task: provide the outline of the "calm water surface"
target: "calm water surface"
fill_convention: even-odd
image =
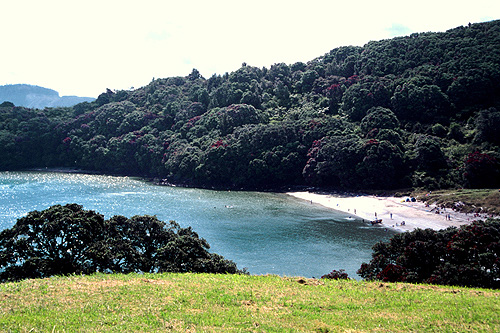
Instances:
[[[212,251],[236,262],[240,269],[246,267],[251,274],[275,274],[286,276],[320,277],[334,269],[345,269],[349,276],[356,277],[355,273],[362,263],[371,260],[371,248],[377,241],[389,239],[393,234],[380,227],[374,227],[345,213],[339,212],[282,194],[254,192],[216,191],[188,188],[158,186],[135,178],[65,173],[43,172],[0,172],[0,230],[13,226],[19,218],[34,210],[42,210],[56,204],[77,203],[88,209],[104,214],[106,218],[116,215],[132,216],[145,214],[154,215],[164,221],[175,220],[183,227],[191,226],[198,234],[209,242]]]

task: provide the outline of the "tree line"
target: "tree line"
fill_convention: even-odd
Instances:
[[[233,72],[204,79],[195,68],[188,76],[156,79],[146,86],[135,90],[106,91],[93,102],[85,102],[70,108],[25,109],[7,102],[0,105],[0,169],[8,170],[38,167],[69,167],[109,173],[146,176],[173,183],[204,187],[235,188],[259,188],[304,185],[350,189],[389,189],[407,187],[423,187],[430,189],[453,187],[500,187],[500,150],[500,52],[500,20],[452,29],[441,33],[424,33],[371,42],[361,47],[350,46],[340,47],[306,63],[280,64],[259,68],[245,64]]]

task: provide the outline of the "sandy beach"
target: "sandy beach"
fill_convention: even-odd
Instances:
[[[428,207],[422,202],[406,202],[407,197],[398,197],[360,196],[344,196],[336,194],[322,194],[307,192],[290,192],[286,194],[309,201],[313,204],[319,204],[329,208],[344,212],[368,221],[378,219],[382,219],[382,226],[386,228],[391,228],[401,232],[413,230],[417,228],[425,229],[428,228],[436,230],[444,229],[451,226],[457,227],[464,224],[470,223],[479,218],[474,218],[471,214],[467,214],[456,212],[450,209],[440,209],[431,203]]]

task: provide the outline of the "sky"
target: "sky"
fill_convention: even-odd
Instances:
[[[107,89],[118,90],[143,87],[156,78],[188,75],[195,67],[205,78],[237,70],[244,62],[251,66],[268,67],[276,63],[308,62],[339,46],[356,45],[361,46],[370,41],[408,35],[415,32],[438,32],[473,23],[500,19],[500,0],[453,1],[445,0],[422,0],[416,1],[396,0],[310,0],[306,1],[256,0],[251,1],[227,0],[97,0],[17,0],[1,2],[0,37],[0,85],[24,83],[53,89],[64,95],[96,97]]]

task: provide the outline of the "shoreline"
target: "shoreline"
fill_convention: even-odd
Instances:
[[[305,191],[291,191],[287,192],[279,192],[293,197],[311,202],[311,204],[318,204],[328,208],[343,212],[357,218],[365,220],[368,225],[372,220],[381,219],[381,226],[398,232],[412,231],[418,228],[425,229],[429,228],[435,230],[445,229],[449,227],[458,227],[476,220],[485,220],[483,216],[476,217],[472,214],[461,213],[450,209],[443,209],[433,204],[426,205],[425,203],[417,201],[414,202],[405,200],[409,197],[394,197],[367,195],[344,195],[337,193],[317,193]],[[101,175],[111,175],[111,174],[72,168],[58,167],[60,168],[31,168],[23,171],[28,171],[70,173],[75,173]],[[134,177],[141,178],[148,182],[147,178],[137,176],[115,175],[121,177]],[[174,184],[163,184],[157,183],[157,185],[179,186]],[[404,221],[404,225],[400,224]]]
[[[350,196],[345,196],[337,194],[323,194],[308,192],[287,192],[286,194],[296,198],[309,201],[313,204],[318,204],[328,208],[350,214],[368,222],[377,219],[382,219],[381,226],[400,232],[411,231],[418,228],[423,229],[429,228],[435,230],[445,229],[449,227],[459,227],[465,224],[469,224],[473,221],[483,219],[482,217],[474,217],[474,215],[457,212],[451,209],[442,209],[432,204],[426,205],[424,202],[412,201],[407,202],[407,197],[382,197],[370,195]],[[400,224],[404,221],[404,225]]]

